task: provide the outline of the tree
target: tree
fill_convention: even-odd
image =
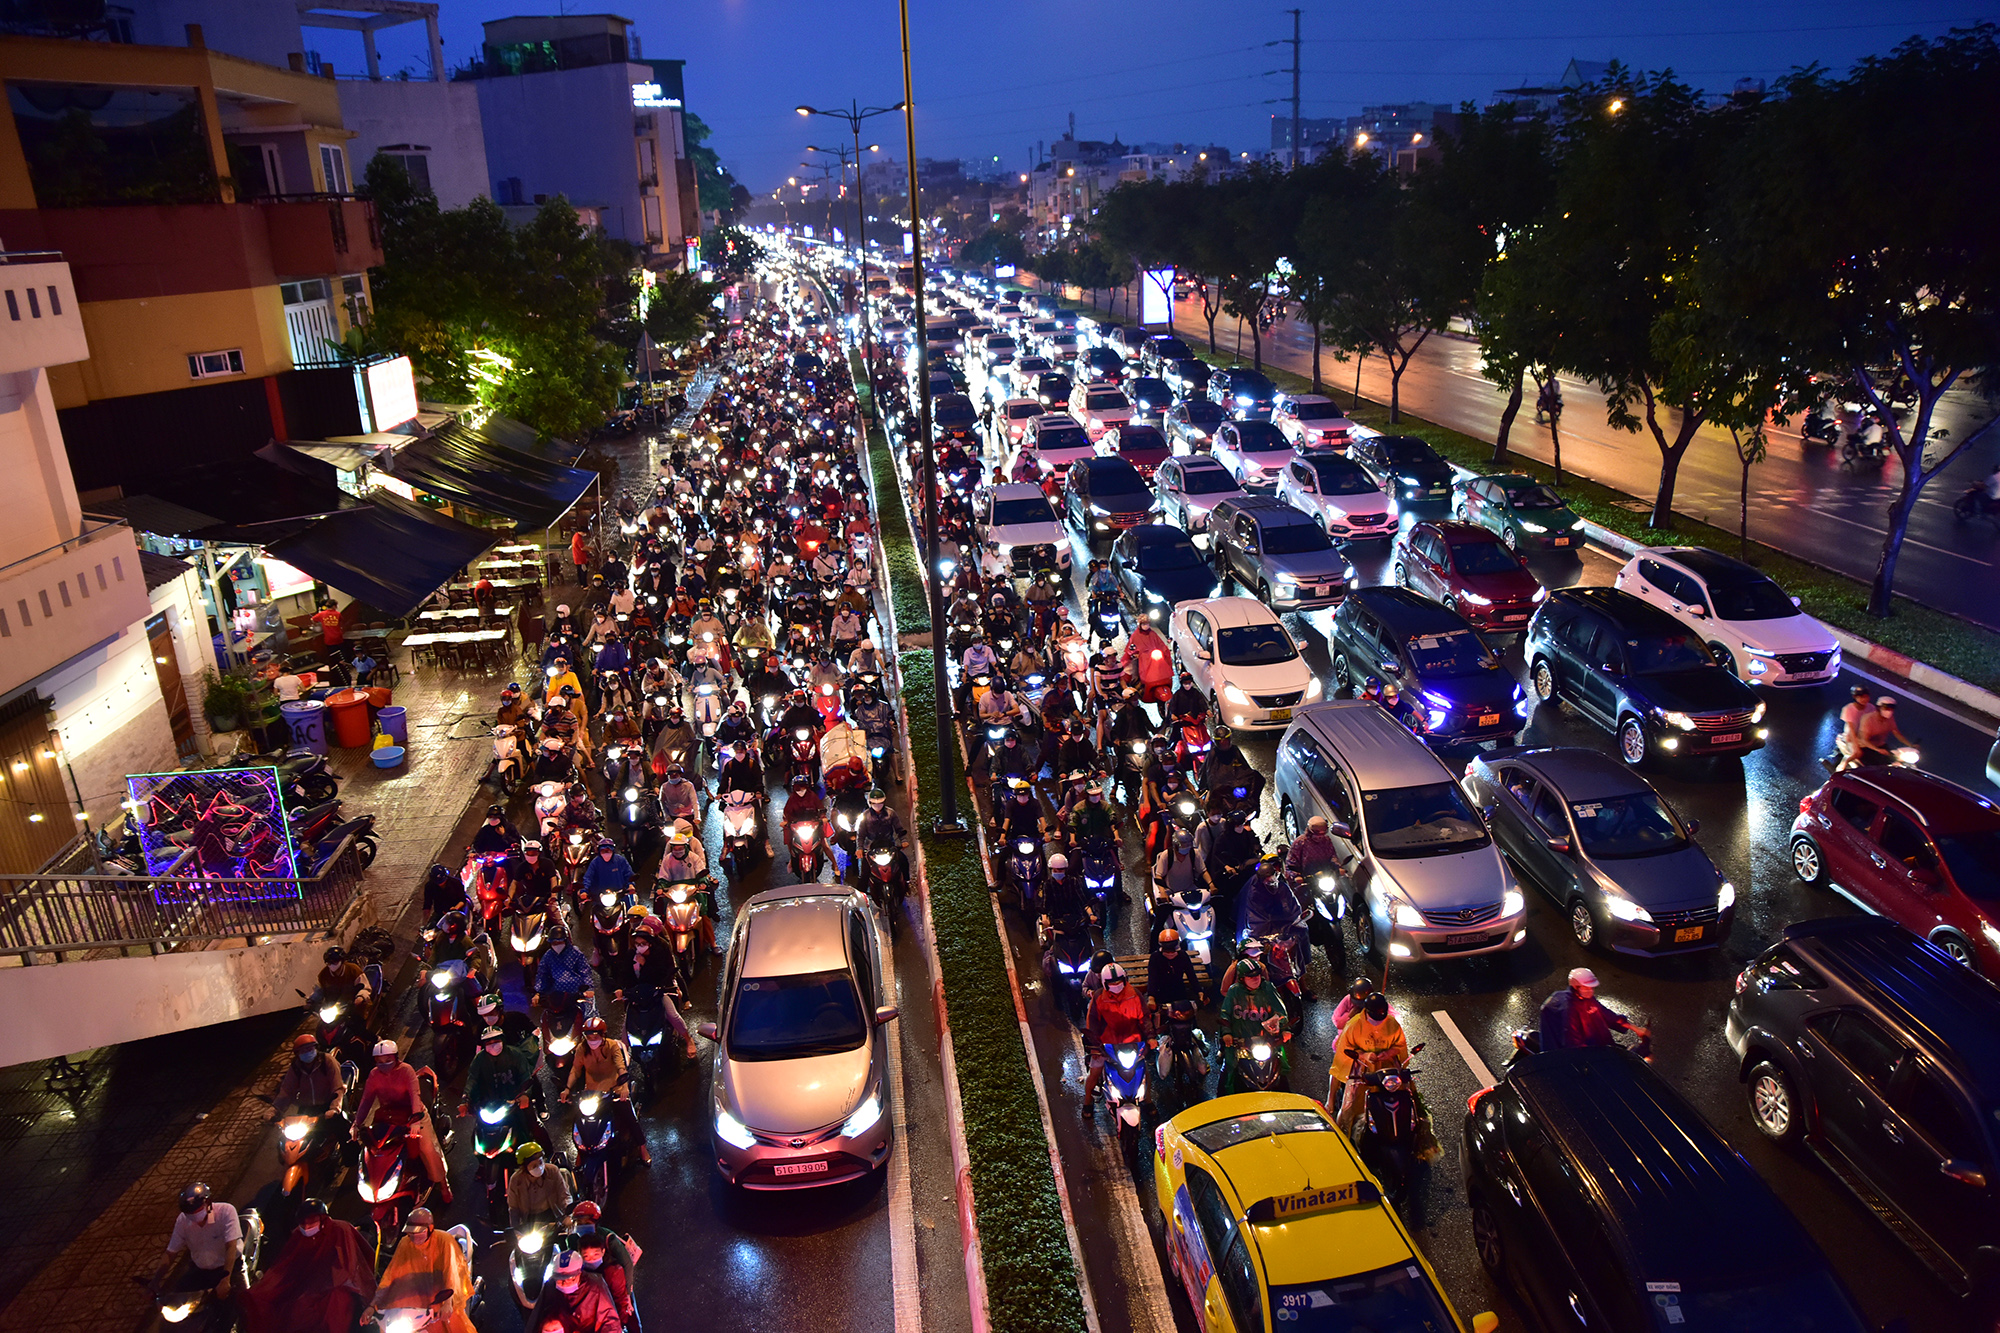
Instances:
[[[713,132],[700,117],[690,112],[683,112],[683,132],[689,158],[694,165],[699,205],[702,211],[715,213],[724,221],[749,202],[750,195],[746,187],[741,187],[722,164],[716,151],[706,144]],[[742,193],[740,203],[737,196],[739,189]]]
[[[679,271],[666,271],[657,275],[654,286],[648,298],[644,321],[645,333],[655,345],[673,346],[691,342],[703,332],[713,308],[713,302],[721,290],[719,285],[702,282],[694,275]]]
[[[1010,264],[1018,267],[1027,261],[1026,248],[1019,229],[1008,230],[998,225],[992,225],[969,241],[959,250],[958,261],[965,266],[979,266],[989,264]]]
[[[1222,309],[1248,324],[1252,335],[1254,369],[1261,370],[1262,320],[1271,298],[1279,264],[1295,246],[1299,220],[1300,193],[1289,187],[1282,173],[1262,165],[1212,187],[1218,193],[1214,220],[1222,225],[1205,230],[1204,240],[1219,284]]]
[[[735,227],[724,227],[706,234],[702,239],[703,263],[725,283],[746,276],[754,270],[765,254],[762,244],[749,234]]]
[[[1891,615],[1897,562],[1914,506],[1926,485],[1993,429],[1996,418],[1954,439],[1934,424],[1945,393],[1966,383],[1992,398],[2000,365],[2000,247],[1993,244],[1992,219],[2000,209],[2000,183],[1983,167],[2000,132],[2000,29],[1988,22],[1933,41],[1911,39],[1885,57],[1870,57],[1838,81],[1813,68],[1789,78],[1718,175],[1716,219],[1696,262],[1697,286],[1720,320],[1770,340],[1788,408],[1802,411],[1829,392],[1824,374],[1843,379],[1882,420],[1886,440],[1903,469],[1870,590],[1869,612],[1881,618]],[[1906,415],[1894,409],[1899,391],[1911,402]]]

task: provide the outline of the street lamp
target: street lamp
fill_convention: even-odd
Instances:
[[[849,110],[819,109],[802,103],[794,109],[801,117],[826,116],[846,123],[851,131],[857,178],[856,203],[859,222],[856,241],[860,267],[858,298],[864,356],[864,367],[871,391],[871,410],[876,412],[879,420],[879,409],[875,406],[872,335],[868,315],[865,195],[863,161],[861,155],[860,128],[863,121],[876,116],[902,110],[903,102],[887,107],[860,108],[858,101],[851,101]],[[879,145],[870,145],[870,151],[879,151]]]

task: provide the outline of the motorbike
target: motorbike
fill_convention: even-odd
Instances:
[[[1116,591],[1105,591],[1091,594],[1089,618],[1093,635],[1100,640],[1109,641],[1117,638],[1124,630],[1124,615],[1121,600]]]
[[[640,987],[626,992],[626,1036],[631,1057],[643,1070],[647,1087],[651,1088],[662,1075],[661,1062],[666,1062],[665,1076],[670,1077],[677,1070],[681,1052],[680,1044],[667,1038],[668,1029],[665,1012],[666,992],[654,987]]]
[[[617,793],[632,793],[650,783],[650,774],[646,764],[644,752],[635,745],[622,743],[605,746],[600,766],[607,802]],[[634,799],[635,795],[628,795],[627,800]]]
[[[816,819],[788,822],[785,837],[789,858],[789,866],[795,880],[800,883],[817,882],[827,862],[823,823]]]
[[[1107,931],[1113,929],[1120,900],[1122,876],[1117,844],[1107,837],[1098,837],[1082,843],[1076,854],[1078,872],[1082,877],[1087,895],[1097,902],[1096,916]]]
[[[1208,1054],[1205,1040],[1195,1021],[1195,1006],[1184,1002],[1172,1002],[1161,1010],[1161,1028],[1154,1068],[1164,1088],[1191,1089],[1190,1101],[1201,1099],[1208,1068]]]
[[[862,886],[887,918],[892,938],[896,935],[904,897],[907,891],[907,874],[895,845],[886,839],[871,840],[862,857]]]
[[[520,1144],[536,1139],[532,1123],[534,1112],[510,1100],[476,1107],[472,1139],[475,1167],[489,1225],[504,1228],[508,1216],[507,1185],[514,1166],[516,1150]]]
[[[296,1111],[278,1119],[281,1174],[258,1192],[252,1209],[267,1218],[280,1236],[289,1232],[297,1205],[309,1195],[318,1195],[338,1186],[343,1175],[342,1150],[348,1122],[338,1109],[316,1114]],[[343,1068],[350,1087],[359,1071],[349,1064]]]
[[[1215,912],[1209,891],[1198,885],[1171,895],[1170,899],[1173,925],[1193,960],[1203,968],[1212,967],[1214,962],[1213,940],[1215,927]]]
[[[1084,1011],[1084,979],[1094,952],[1090,934],[1090,923],[1086,916],[1056,923],[1050,928],[1045,946],[1045,970],[1049,975],[1058,1004],[1073,1023],[1081,1028]]]
[[[190,1333],[226,1333],[237,1326],[238,1314],[234,1301],[219,1301],[211,1287],[205,1286],[198,1289],[162,1290],[151,1298],[158,1317],[163,1324],[183,1329]],[[264,1220],[255,1206],[241,1210],[239,1217],[243,1248],[239,1280],[246,1275],[253,1282],[262,1269],[262,1244],[265,1234]]]
[[[1127,1168],[1136,1168],[1138,1147],[1148,1090],[1147,1081],[1148,1066],[1143,1042],[1105,1044],[1103,1051],[1105,1062],[1104,1096],[1117,1128],[1121,1151]]]
[[[556,1259],[561,1251],[571,1247],[574,1238],[566,1218],[528,1220],[512,1233],[508,1263],[511,1289],[522,1312],[532,1311],[546,1285],[553,1283]]]
[[[699,957],[701,906],[699,895],[700,885],[687,881],[671,881],[656,888],[654,907],[666,927],[667,937],[672,947],[677,974],[684,992],[691,982]]]
[[[1234,1090],[1240,1092],[1256,1092],[1289,1091],[1289,1082],[1282,1061],[1282,1043],[1278,1033],[1270,1030],[1274,1024],[1282,1024],[1282,1016],[1274,1015],[1262,1031],[1249,1041],[1237,1044],[1233,1053],[1236,1083]]]
[[[423,1166],[410,1139],[415,1130],[409,1125],[376,1120],[360,1127],[361,1155],[356,1174],[357,1193],[370,1208],[370,1217],[361,1229],[370,1241],[378,1272],[394,1247],[409,1213],[428,1194],[433,1184],[425,1178]]]
[[[1954,515],[1960,522],[1966,522],[1982,516],[2000,523],[2000,500],[1989,498],[1983,483],[1974,483],[1953,504]]]
[[[435,966],[429,970],[426,1001],[422,1013],[422,1025],[430,1031],[432,1039],[432,1057],[442,1075],[448,1079],[465,1065],[469,1058],[475,1033],[472,1026],[474,997],[478,989],[470,974],[463,975],[449,967]],[[427,943],[436,936],[435,930],[425,930],[422,935]]]
[[[1841,428],[1838,418],[1809,413],[1802,420],[1800,428],[1801,443],[1815,443],[1831,447],[1840,443]]]
[[[340,813],[341,801],[335,798],[307,808],[292,811],[288,817],[293,846],[315,846],[333,833],[334,829],[343,823]]]
[[[525,976],[532,977],[545,942],[550,911],[555,910],[549,902],[522,901],[515,904],[509,913],[507,934],[509,943]]]
[[[612,1167],[624,1156],[625,1146],[620,1143],[612,1116],[613,1098],[608,1092],[584,1091],[576,1099],[577,1116],[572,1125],[571,1136],[574,1149],[574,1172],[578,1198],[591,1200],[601,1208],[609,1204]]]
[[[632,918],[627,911],[631,901],[630,896],[611,889],[605,889],[596,894],[588,905],[588,916],[593,938],[593,964],[601,970],[609,968],[615,960],[624,956],[630,950]]]
[[[533,806],[540,841],[551,847],[560,834],[567,802],[565,793],[559,785],[547,784],[556,787],[553,792],[543,791],[538,794]]]
[[[461,878],[468,900],[477,904],[480,917],[480,932],[491,935],[499,933],[506,896],[501,880],[502,870],[508,854],[503,852],[478,854],[469,850],[461,872]]]
[[[1010,845],[1008,854],[1003,864],[1002,881],[1003,887],[1012,887],[1024,913],[1032,918],[1039,913],[1035,891],[1046,868],[1039,840],[1022,837],[1015,839]]]
[[[579,1000],[558,997],[547,1002],[539,1027],[544,1062],[553,1081],[559,1087],[566,1083],[582,1033],[585,1009]]]
[[[722,852],[722,861],[732,883],[740,877],[765,843],[761,819],[761,803],[757,794],[743,790],[732,790],[722,795],[721,806],[724,840]]]
[[[843,718],[843,706],[840,691],[836,683],[830,680],[823,680],[813,694],[813,705],[820,715],[822,730],[829,729]]]
[[[1190,775],[1191,780],[1197,783],[1201,780],[1207,757],[1213,745],[1206,718],[1192,717],[1183,720],[1179,730],[1175,752],[1182,770]]]
[[[1889,451],[1886,442],[1878,437],[1873,437],[1864,432],[1849,431],[1841,447],[1843,466],[1861,463],[1881,463],[1885,461]]]
[[[1383,1188],[1385,1194],[1398,1209],[1406,1205],[1418,1151],[1420,1128],[1428,1130],[1428,1118],[1415,1092],[1411,1067],[1390,1067],[1362,1076],[1367,1089],[1356,1137],[1359,1150]],[[1421,1042],[1410,1051],[1413,1057],[1423,1047]]]
[[[1343,923],[1348,910],[1348,902],[1337,877],[1329,868],[1313,874],[1309,881],[1294,879],[1296,896],[1310,908],[1306,921],[1309,944],[1319,944],[1326,951],[1330,961],[1338,971],[1345,962],[1345,937]]]
[[[831,794],[828,828],[835,854],[837,883],[849,883],[858,869],[856,840],[861,820],[867,809],[866,788],[859,786],[848,786]]]
[[[358,867],[364,870],[372,864],[379,852],[379,844],[375,834],[376,817],[371,814],[357,817],[338,824],[320,835],[314,846],[312,866],[316,873],[337,852],[344,841],[351,837]]]

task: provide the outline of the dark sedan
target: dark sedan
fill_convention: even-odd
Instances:
[[[1385,435],[1352,440],[1348,454],[1366,466],[1392,498],[1400,502],[1449,502],[1454,474],[1450,466],[1428,443],[1417,437]]]
[[[1136,616],[1141,616],[1161,628],[1177,603],[1213,597],[1217,586],[1214,570],[1182,529],[1164,524],[1149,524],[1126,531],[1114,545],[1109,558],[1123,594]]]
[[[1207,388],[1211,375],[1211,368],[1207,363],[1197,358],[1189,358],[1168,363],[1161,367],[1159,375],[1181,399],[1205,399]]]
[[[1125,391],[1132,404],[1135,419],[1157,425],[1161,423],[1167,410],[1173,405],[1173,393],[1164,381],[1159,378],[1141,375],[1128,381]]]
[[[1209,398],[1223,408],[1230,417],[1240,420],[1268,421],[1277,396],[1275,384],[1261,372],[1239,367],[1215,372],[1210,378],[1207,391]]]

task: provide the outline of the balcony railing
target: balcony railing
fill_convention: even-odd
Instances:
[[[134,535],[124,520],[87,516],[81,534],[0,566],[0,693],[10,691],[146,618],[151,610]]]
[[[158,954],[237,944],[255,945],[276,937],[330,931],[338,924],[358,894],[364,876],[353,837],[347,837],[315,876],[295,879],[226,879],[182,876],[46,875],[0,875],[0,956],[18,957],[24,965],[40,962],[36,955],[54,955],[58,963],[71,953],[124,952],[139,948]]]

